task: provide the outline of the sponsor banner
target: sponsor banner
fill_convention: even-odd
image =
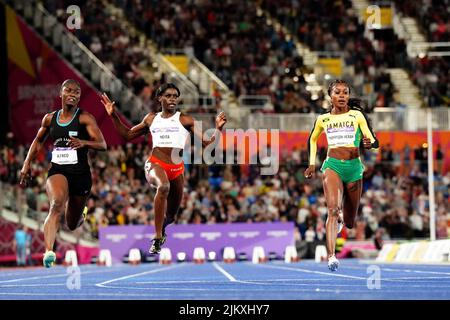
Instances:
[[[294,244],[294,223],[288,222],[278,223],[234,223],[230,224],[172,225],[167,228],[167,240],[164,247],[171,249],[172,258],[175,259],[177,252],[185,252],[187,260],[192,260],[193,252],[196,247],[204,247],[206,254],[211,251],[216,252],[217,259],[222,259],[223,249],[228,246],[234,247],[237,256],[241,253],[247,254],[247,259],[251,259],[254,247],[263,246],[266,256],[271,252],[276,253],[279,257],[283,257],[286,246]],[[125,226],[110,226],[99,229],[100,249],[110,249],[114,263],[121,262],[124,256],[128,255],[130,249],[137,248],[146,254],[150,248],[151,242],[155,235],[154,226],[143,225]]]
[[[445,263],[450,262],[450,239],[440,239],[442,240],[428,241],[408,242],[393,244],[385,244],[377,256],[376,261],[385,262],[412,263]]]
[[[79,244],[75,246],[79,264],[90,264],[93,257],[98,257],[99,255],[99,248],[97,247],[92,247],[80,245]]]

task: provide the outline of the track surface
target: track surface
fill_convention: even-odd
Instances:
[[[257,264],[249,262],[241,262],[230,264],[219,262],[200,264],[185,263],[168,265],[146,264],[135,266],[124,264],[107,267],[88,265],[80,266],[79,270],[60,266],[49,269],[42,268],[14,269],[0,269],[0,299],[13,300],[67,299],[98,300],[138,300],[142,299],[167,300],[352,300],[406,300],[415,299],[450,300],[450,265],[376,264],[366,261],[349,259],[341,261],[341,266],[337,272],[330,272],[325,263],[317,263],[305,260],[298,263],[289,264],[279,261]]]

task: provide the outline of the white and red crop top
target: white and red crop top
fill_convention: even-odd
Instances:
[[[149,128],[150,132],[152,136],[153,147],[160,147],[175,148],[184,149],[187,137],[189,136],[189,131],[182,125],[180,121],[180,116],[181,114],[178,110],[174,115],[168,118],[161,118],[161,111],[155,116]]]

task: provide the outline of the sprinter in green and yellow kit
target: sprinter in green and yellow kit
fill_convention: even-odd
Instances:
[[[367,149],[378,148],[378,142],[361,108],[361,100],[350,98],[350,87],[344,80],[335,80],[329,85],[328,92],[332,101],[332,106],[330,111],[319,116],[316,120],[309,137],[309,166],[305,172],[305,178],[312,178],[315,173],[315,162],[317,150],[317,141],[321,133],[325,131],[328,144],[327,158],[321,167],[324,191],[328,209],[328,215],[326,223],[326,239],[328,258],[328,266],[331,271],[336,271],[340,263],[335,256],[335,247],[337,235],[342,230],[344,223],[348,229],[353,228],[358,210],[362,189],[362,180],[364,168],[360,158],[360,145]]]

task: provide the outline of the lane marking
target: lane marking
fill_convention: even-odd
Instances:
[[[324,272],[306,269],[298,268],[294,268],[278,266],[274,266],[261,264],[252,264],[248,263],[247,265],[257,266],[266,268],[270,268],[283,270],[287,270],[301,272],[319,274],[329,276],[339,277],[352,279],[363,280],[367,280],[367,278],[366,277],[362,277],[352,276],[334,273],[328,272]]]
[[[388,267],[385,266],[387,265],[382,265],[374,263],[373,265],[377,265],[382,270],[393,272],[397,272],[414,273],[422,273],[437,274],[450,275],[450,272],[432,271],[421,270],[403,269],[395,269]],[[368,267],[360,266],[362,267],[353,266],[343,265],[344,268],[359,270],[366,270],[367,268]],[[407,267],[411,267],[411,265],[404,265]],[[448,270],[447,268],[443,268],[441,269]],[[424,265],[420,265],[418,266],[422,266]]]
[[[138,277],[143,275],[155,273],[169,270],[177,268],[185,265],[187,264],[179,264],[177,265],[166,266],[158,269],[154,269],[149,271],[142,272],[121,277],[109,280],[99,283],[95,284],[95,286],[100,287],[109,287],[105,285],[117,281],[129,279],[134,277]]]
[[[41,287],[44,285],[42,284],[9,284],[5,285],[0,285],[0,288],[7,288],[24,287]],[[45,286],[66,286],[65,282],[60,284],[45,284]]]
[[[220,272],[232,282],[237,282],[237,279],[232,276],[231,274],[226,271],[220,266],[215,262],[211,263],[213,264],[214,268],[218,270]]]
[[[63,269],[65,273],[61,273],[44,276],[38,276],[23,278],[14,279],[6,280],[0,280],[0,284],[5,283],[9,283],[22,281],[31,280],[37,280],[51,278],[63,277],[67,277],[68,275],[66,269]],[[98,270],[96,271],[81,271],[81,275],[92,274],[110,272],[116,272],[119,270]]]

